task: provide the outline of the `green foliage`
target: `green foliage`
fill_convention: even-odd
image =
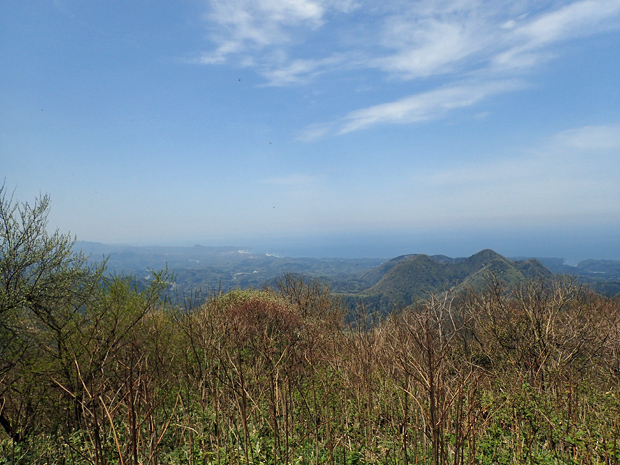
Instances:
[[[40,206],[14,208],[4,199],[2,321],[3,332],[0,418],[5,431],[0,438],[0,463],[195,464],[499,464],[619,463],[620,457],[620,302],[598,296],[570,282],[532,281],[510,289],[499,279],[486,280],[486,287],[461,294],[435,294],[381,320],[373,320],[360,309],[357,322],[345,323],[343,307],[322,283],[286,275],[270,290],[237,290],[212,296],[204,305],[180,309],[161,299],[172,280],[166,270],[154,274],[146,281],[116,276],[104,278],[68,252],[66,238],[46,235],[37,219],[47,212],[47,201]],[[487,250],[462,266],[475,270],[493,263],[496,258]],[[430,268],[450,265],[448,258],[414,260],[429,266],[427,280],[438,276]]]
[[[46,389],[40,385],[40,378],[57,377],[66,372],[71,341],[79,330],[79,321],[85,308],[89,307],[99,287],[104,265],[89,267],[84,256],[72,252],[73,239],[56,231],[50,235],[46,230],[49,207],[49,196],[44,196],[32,205],[15,203],[2,185],[0,189],[0,394],[3,399],[3,407],[0,411],[0,421],[4,431],[17,442],[37,428],[36,412],[51,409],[59,405],[56,399],[45,397]],[[61,420],[57,416],[53,422]]]
[[[368,307],[379,309],[385,314],[403,308],[431,295],[449,291],[460,291],[470,288],[482,290],[489,278],[494,277],[511,286],[528,280],[537,279],[551,280],[552,274],[537,260],[519,261],[512,261],[490,250],[484,250],[468,258],[462,259],[452,259],[443,256],[409,255],[393,259],[370,271],[364,273],[362,277],[366,284],[355,293],[344,294],[350,298],[358,297]]]
[[[62,235],[57,231],[51,235],[46,231],[50,197],[45,196],[35,201],[34,205],[13,203],[12,197],[7,197],[4,185],[0,189],[0,294],[0,329],[3,343],[0,349],[0,374],[10,369],[19,359],[26,346],[31,344],[31,335],[38,330],[50,330],[59,334],[68,329],[76,311],[87,303],[97,287],[104,265],[91,268],[86,265],[86,258],[80,254],[72,254],[73,241],[69,235]]]

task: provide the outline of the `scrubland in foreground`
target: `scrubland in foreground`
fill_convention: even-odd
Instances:
[[[482,290],[465,289],[433,295],[381,318],[366,314],[362,306],[346,318],[341,303],[321,283],[285,275],[272,289],[235,291],[215,295],[205,303],[174,305],[161,299],[172,278],[163,270],[145,282],[105,275],[105,264],[89,266],[85,256],[72,254],[73,242],[69,236],[45,233],[49,200],[46,196],[31,205],[15,205],[0,186],[0,463],[21,464],[401,464],[433,464],[620,463],[620,300],[600,296],[569,281],[527,281],[509,289],[491,274]]]
[[[166,305],[156,298],[162,287],[157,278],[148,289],[138,289],[120,277],[107,283],[99,297],[55,326],[31,323],[27,329],[29,344],[11,366],[4,366],[1,380],[3,437],[0,448],[3,463],[177,463],[200,464],[316,463],[339,464],[366,463],[397,464],[430,463],[618,463],[620,459],[620,301],[598,296],[569,282],[543,283],[529,282],[509,292],[491,278],[485,291],[433,296],[377,322],[361,311],[346,325],[340,304],[321,285],[286,276],[275,290],[235,291],[216,296],[197,308]]]

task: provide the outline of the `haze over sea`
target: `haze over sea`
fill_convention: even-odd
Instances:
[[[468,257],[485,248],[489,248],[507,257],[549,257],[564,258],[567,264],[574,265],[580,261],[591,258],[615,260],[620,260],[620,242],[613,227],[596,231],[571,229],[566,231],[555,229],[541,232],[540,230],[528,231],[514,229],[500,233],[496,231],[464,230],[447,229],[443,231],[435,231],[412,233],[389,232],[381,234],[335,234],[319,236],[270,238],[242,237],[228,240],[212,241],[170,241],[168,245],[190,246],[195,244],[206,245],[231,245],[247,247],[254,252],[264,252],[279,256],[326,258],[383,258],[387,259],[406,254],[424,253],[430,255],[445,255],[451,257]]]

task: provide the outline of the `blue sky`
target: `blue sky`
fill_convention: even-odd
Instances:
[[[507,255],[620,259],[620,0],[382,0],[220,0],[152,1],[5,0],[0,3],[0,175],[18,200],[30,201],[43,192],[52,197],[50,227],[77,235],[78,239],[110,243],[242,245],[293,254],[391,256],[403,253],[442,253],[453,256],[469,255],[487,247]]]

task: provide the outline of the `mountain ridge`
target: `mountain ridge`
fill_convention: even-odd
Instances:
[[[397,257],[366,273],[366,276],[372,276],[371,285],[356,292],[359,298],[374,306],[379,306],[383,311],[409,305],[424,296],[433,293],[439,293],[449,290],[461,290],[467,287],[478,288],[484,285],[491,275],[511,285],[529,279],[552,279],[553,273],[537,260],[513,261],[489,249],[485,249],[469,257],[456,259],[443,256],[430,256],[423,254],[410,255]],[[355,296],[351,293],[343,293],[344,297],[350,299]]]
[[[77,242],[75,248],[89,255],[92,262],[99,261],[107,257],[109,272],[119,274],[129,274],[141,279],[149,275],[149,271],[167,267],[176,274],[176,280],[173,289],[178,296],[199,292],[205,294],[239,288],[262,288],[275,282],[285,274],[290,273],[306,278],[317,279],[330,286],[332,292],[342,297],[351,306],[360,301],[379,308],[392,308],[407,305],[416,299],[433,292],[482,286],[491,274],[511,284],[526,279],[548,279],[559,274],[570,275],[579,281],[592,287],[596,291],[612,297],[620,292],[620,261],[606,260],[585,260],[574,266],[568,265],[560,258],[505,257],[490,249],[484,249],[468,257],[450,257],[443,255],[407,254],[388,259],[296,258],[253,252],[248,247],[198,245],[190,247],[110,245],[99,243]]]

